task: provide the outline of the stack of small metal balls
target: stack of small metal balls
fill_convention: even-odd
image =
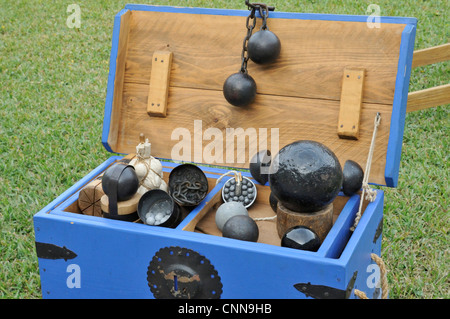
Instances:
[[[235,178],[230,178],[225,184],[223,188],[223,198],[225,202],[230,202],[232,201],[237,202],[241,202],[246,208],[250,206],[254,200],[256,193],[256,189],[254,185],[251,181],[246,178],[243,178],[241,184],[241,193],[238,195],[236,191],[236,182]]]

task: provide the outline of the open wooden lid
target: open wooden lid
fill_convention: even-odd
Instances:
[[[365,167],[373,133],[375,115],[380,112],[381,120],[377,132],[369,182],[382,185],[397,186],[409,81],[414,44],[416,19],[381,17],[378,25],[372,23],[374,17],[270,12],[267,25],[281,40],[281,53],[277,61],[269,65],[258,65],[249,60],[248,71],[257,84],[257,95],[255,101],[247,107],[236,107],[229,104],[224,97],[222,89],[227,76],[240,71],[242,46],[246,31],[247,10],[234,10],[135,5],[128,5],[115,17],[102,141],[107,150],[116,153],[135,153],[140,133],[144,133],[152,145],[152,155],[156,157],[222,166],[248,168],[250,160],[257,150],[270,149],[274,155],[279,148],[298,140],[314,140],[322,143],[335,152],[342,165],[350,158]],[[163,92],[167,86],[166,113],[148,115],[151,101],[148,96]],[[342,138],[342,125],[348,121],[357,121],[357,139]],[[259,17],[254,33],[259,30],[262,21]],[[359,76],[355,83],[348,76]],[[344,135],[353,135],[350,128]]]

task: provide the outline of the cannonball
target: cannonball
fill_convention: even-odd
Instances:
[[[356,193],[361,189],[364,176],[364,172],[360,165],[356,162],[351,160],[347,160],[344,165],[343,172],[343,184],[342,189],[345,195],[350,196]]]
[[[117,201],[123,201],[131,199],[135,194],[139,187],[139,182],[138,177],[135,170],[133,166],[121,163],[117,163],[106,170],[102,178],[102,186],[103,190],[106,195],[111,196],[114,189],[117,189]]]
[[[235,106],[245,106],[251,103],[255,99],[256,95],[256,83],[252,77],[246,73],[239,72],[229,76],[224,83],[223,88],[223,92],[224,96],[229,103]]]
[[[312,251],[317,251],[321,244],[319,236],[311,229],[305,226],[300,225],[291,228],[286,231],[281,240],[281,246],[286,247],[303,250]]]
[[[229,201],[231,202],[226,202],[224,203],[220,206],[219,207],[216,212],[215,219],[216,224],[220,231],[223,231],[224,224],[232,217],[238,215],[244,215],[248,216],[248,212],[246,208],[244,207],[243,203],[235,201]]]
[[[259,236],[259,230],[257,225],[255,221],[250,217],[246,215],[237,215],[232,217],[227,221],[223,227],[223,237],[231,238],[236,239],[247,241],[256,242]]]
[[[268,181],[268,172],[270,167],[271,157],[271,152],[268,150],[264,150],[255,154],[250,161],[249,169],[252,176],[257,182],[263,185]]]
[[[281,49],[281,44],[279,38],[272,32],[266,29],[263,29],[253,34],[250,38],[248,42],[248,54],[250,59],[254,62],[258,64],[265,64],[273,62],[277,59],[280,53]]]
[[[269,172],[269,182],[271,190],[279,201],[285,207],[295,212],[300,212],[305,213],[318,211],[322,209],[333,201],[341,189],[343,177],[341,166],[337,157],[329,148],[322,144],[314,141],[304,140],[300,140],[287,145],[281,149],[277,155],[273,158]]]

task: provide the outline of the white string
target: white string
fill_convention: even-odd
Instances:
[[[362,189],[362,194],[360,200],[359,208],[355,218],[354,225],[349,230],[354,231],[361,217],[364,198],[372,203],[376,198],[376,191],[370,188],[368,182],[373,155],[374,150],[377,131],[379,125],[381,120],[381,116],[380,113],[377,113],[374,122],[374,128],[371,142],[368,157],[366,164],[365,173],[363,178]]]
[[[254,218],[252,218],[256,221],[268,221],[273,220],[277,218],[277,215],[275,215],[271,217]]]
[[[239,173],[236,171],[228,171],[228,172],[220,176],[216,181],[216,186],[219,183],[222,178],[229,175],[233,173],[237,176],[235,177],[238,177],[240,173]]]

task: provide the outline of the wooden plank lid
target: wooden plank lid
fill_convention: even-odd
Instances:
[[[298,140],[315,140],[327,146],[338,156],[342,165],[350,158],[365,167],[372,136],[374,117],[381,113],[381,122],[378,129],[369,182],[383,185],[396,186],[399,168],[407,97],[415,33],[416,19],[381,17],[379,27],[368,24],[366,16],[330,15],[270,12],[267,25],[281,40],[281,53],[276,61],[267,65],[259,65],[248,60],[248,72],[257,83],[257,94],[253,103],[245,107],[231,106],[224,97],[222,90],[226,78],[240,69],[243,40],[247,30],[245,24],[249,10],[234,10],[135,5],[128,5],[115,17],[102,141],[108,151],[119,153],[134,153],[142,132],[152,143],[152,155],[156,157],[222,166],[248,168],[251,157],[259,150],[270,149],[274,154],[285,145]],[[155,92],[149,85],[156,80],[151,68],[163,80],[156,89],[165,108],[158,110],[158,103],[149,106],[149,92]],[[364,70],[356,74],[363,77],[355,86],[343,85],[345,70]],[[163,61],[164,52],[170,53],[170,64],[155,64],[155,53]],[[338,124],[350,123],[354,130],[346,131],[342,126],[338,135]],[[260,29],[261,21],[258,15],[255,32]],[[348,104],[352,104],[343,112],[339,111]]]

